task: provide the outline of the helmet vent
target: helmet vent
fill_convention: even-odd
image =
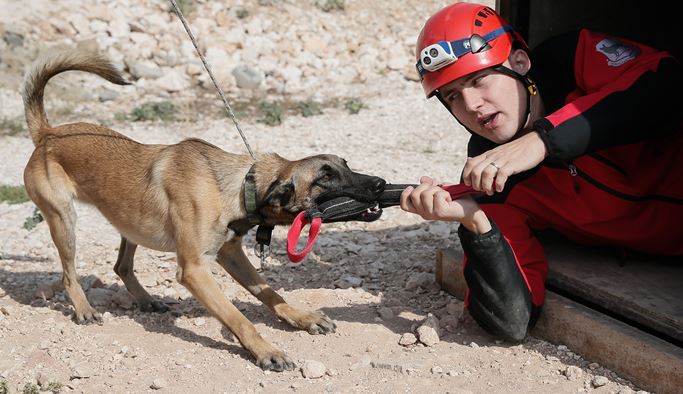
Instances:
[[[488,15],[481,11],[477,13],[477,15],[483,18],[487,18],[488,16]]]
[[[475,25],[475,26],[479,27],[483,25],[481,24],[483,24],[481,20],[477,19],[476,19],[474,23]]]

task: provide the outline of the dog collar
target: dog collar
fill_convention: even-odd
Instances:
[[[255,179],[255,164],[253,164],[245,176],[243,184],[244,202],[247,219],[250,225],[258,225],[263,222],[261,216],[257,210],[257,193]]]
[[[263,224],[263,219],[257,210],[257,193],[255,179],[255,163],[250,168],[245,177],[243,185],[245,210],[247,215],[247,220],[250,226],[258,226],[256,236],[256,241],[255,250],[257,257],[261,257],[262,262],[270,251],[266,251],[266,247],[270,247],[271,236],[274,226]]]

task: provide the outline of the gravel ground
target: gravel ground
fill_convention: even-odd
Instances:
[[[105,316],[104,325],[80,326],[70,321],[71,305],[59,286],[60,264],[45,222],[28,232],[21,224],[33,213],[33,203],[11,205],[0,203],[0,376],[17,393],[28,383],[61,382],[63,392],[185,392],[198,389],[204,392],[426,392],[628,393],[636,389],[628,382],[566,348],[531,337],[516,346],[492,340],[468,318],[461,316],[462,303],[437,287],[433,274],[436,250],[445,247],[459,248],[454,224],[425,221],[394,208],[386,209],[382,219],[372,223],[326,224],[311,254],[299,265],[288,263],[285,253],[286,227],[274,232],[273,253],[263,264],[252,254],[253,232],[246,237],[245,247],[250,258],[270,284],[293,305],[322,310],[338,323],[337,333],[318,337],[294,330],[276,319],[217,265],[211,267],[224,292],[255,325],[264,338],[289,354],[300,368],[284,373],[265,372],[256,367],[247,351],[175,281],[175,255],[141,248],[137,255],[136,273],[149,292],[170,304],[172,312],[163,314],[139,313],[112,269],[119,241],[116,231],[91,207],[78,205],[77,268],[92,304]],[[444,180],[458,179],[467,135],[435,101],[425,102],[416,83],[383,96],[365,99],[368,108],[353,116],[341,109],[328,109],[316,117],[288,117],[280,127],[269,127],[246,118],[242,125],[254,151],[274,151],[291,159],[329,151],[346,158],[353,169],[378,175],[394,183],[414,182],[425,173]],[[246,151],[230,120],[201,118],[194,122],[113,122],[112,127],[140,141],[150,143],[174,143],[190,136],[203,138],[230,152]],[[27,136],[0,137],[0,184],[21,185],[23,168],[33,148]],[[87,102],[74,105],[72,113],[50,117],[54,125],[68,119],[96,120],[103,104]],[[20,110],[16,93],[0,89],[5,109]]]
[[[32,202],[12,204],[0,203],[0,393],[28,392],[28,384],[65,392],[92,393],[192,392],[213,393],[285,392],[394,393],[398,392],[459,393],[633,393],[639,388],[565,346],[530,337],[521,344],[509,344],[489,338],[463,311],[462,303],[434,284],[435,251],[448,246],[460,251],[455,224],[425,221],[391,207],[374,223],[338,223],[325,225],[312,251],[300,265],[287,262],[285,250],[286,227],[275,229],[271,255],[263,263],[253,255],[253,231],[245,238],[245,251],[267,281],[293,306],[323,310],[338,326],[335,334],[313,336],[282,323],[215,263],[211,268],[226,296],[253,322],[262,336],[296,361],[298,369],[282,373],[261,371],[235,338],[175,281],[176,259],[173,254],[139,248],[136,257],[136,275],[151,294],[171,305],[170,313],[140,313],[113,270],[120,236],[94,208],[78,204],[76,267],[90,301],[104,316],[104,325],[77,326],[71,319],[72,307],[60,284],[61,265],[44,221],[29,231],[22,226],[35,211]],[[318,10],[325,1],[238,0],[229,6],[196,0],[199,32],[214,31],[214,54],[224,51],[247,63],[249,49],[226,41],[244,24],[252,44],[266,44],[256,32],[263,26],[292,25],[285,37],[273,27],[263,33],[269,41],[288,47],[251,63],[266,70],[266,85],[306,92],[323,105],[323,114],[307,118],[289,115],[275,128],[256,122],[253,112],[239,111],[242,126],[254,151],[276,152],[290,160],[317,153],[333,153],[345,158],[353,169],[385,178],[389,183],[414,183],[425,173],[443,181],[457,180],[464,162],[467,135],[435,100],[425,102],[406,54],[410,52],[420,23],[443,3],[435,0],[404,0],[398,8],[390,1],[346,0],[346,10],[326,14]],[[247,152],[233,125],[226,117],[214,91],[195,81],[201,73],[164,1],[150,0],[96,1],[0,0],[0,185],[22,185],[23,169],[34,147],[24,131],[9,137],[6,129],[23,122],[23,108],[18,92],[21,70],[43,46],[94,45],[132,61],[148,58],[127,68],[154,74],[126,87],[114,86],[78,72],[56,77],[47,88],[46,107],[52,124],[80,121],[103,123],[143,143],[174,143],[189,137],[200,137],[230,152]],[[131,122],[119,116],[146,102],[168,100],[177,105],[177,122]],[[264,99],[283,99],[269,90],[243,92],[228,84],[231,101],[239,91],[252,105]],[[160,89],[164,77],[173,73],[187,79],[188,89]],[[303,41],[305,50],[326,50],[325,69],[315,57],[291,56],[302,43],[288,37]],[[355,95],[368,107],[353,115],[344,109],[343,101]],[[211,13],[213,8],[229,8],[229,12]],[[381,48],[394,48],[389,55]]]

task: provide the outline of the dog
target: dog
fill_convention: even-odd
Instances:
[[[274,153],[262,154],[253,159],[250,155],[228,153],[201,139],[188,139],[173,145],[142,144],[104,126],[86,123],[75,123],[51,127],[43,105],[44,88],[50,78],[65,71],[76,70],[95,74],[115,84],[128,84],[109,60],[99,54],[68,51],[54,54],[36,61],[25,77],[22,93],[27,124],[35,149],[26,166],[24,176],[26,190],[45,218],[62,263],[64,286],[74,306],[74,320],[78,323],[103,322],[100,315],[89,303],[75,273],[75,199],[95,206],[121,234],[121,243],[114,269],[143,311],[166,312],[169,308],[164,303],[154,300],[136,279],[133,268],[135,251],[138,245],[161,251],[174,251],[177,255],[177,281],[187,288],[241,343],[254,356],[260,368],[278,371],[294,369],[295,365],[287,355],[264,340],[249,320],[224,296],[209,269],[209,262],[215,260],[237,281],[271,309],[274,314],[294,327],[314,334],[335,332],[336,325],[321,311],[304,311],[290,306],[261,277],[243,252],[241,239],[253,225],[245,207],[245,178],[250,171],[253,175],[256,215],[262,225],[289,225],[297,214],[341,194],[372,202],[384,189],[385,181],[380,178],[351,171],[345,160],[333,155],[316,155],[293,161],[287,160]]]

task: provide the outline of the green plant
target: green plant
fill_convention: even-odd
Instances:
[[[38,394],[41,392],[40,391],[37,385],[32,383],[26,383],[23,388],[22,390],[22,394]]]
[[[317,0],[316,4],[322,11],[326,12],[330,12],[335,10],[339,10],[343,11],[345,9],[345,5],[344,0]]]
[[[248,10],[244,9],[245,8],[241,8],[236,10],[235,14],[238,19],[243,19],[247,17],[248,17],[249,13]]]
[[[270,102],[264,101],[260,103],[260,108],[263,115],[262,117],[257,119],[257,122],[263,123],[270,126],[276,126],[281,124],[283,120],[284,111],[281,105],[277,102]]]
[[[23,228],[29,231],[31,231],[36,225],[44,220],[41,213],[37,207],[34,207],[34,210],[32,216],[26,218],[26,219],[23,225]]]
[[[184,15],[190,12],[194,7],[193,0],[176,0],[176,3],[182,14]],[[175,10],[172,5],[171,5],[168,12],[175,13]]]
[[[309,117],[322,114],[322,111],[319,103],[314,101],[310,100],[308,101],[304,101],[298,102],[298,107],[300,112],[303,117]]]
[[[56,394],[57,393],[61,392],[63,386],[61,383],[57,382],[49,382],[46,386],[42,387],[42,391],[49,391]]]
[[[365,104],[361,99],[357,98],[352,98],[346,101],[344,106],[347,111],[351,114],[355,114],[359,113],[361,109],[364,109],[368,107]]]
[[[4,118],[0,120],[0,135],[13,136],[21,133],[27,130],[24,126],[23,120],[19,119],[20,118],[14,119]]]
[[[0,202],[7,202],[10,204],[16,204],[25,202],[29,201],[29,197],[23,185],[19,186],[0,185]]]
[[[4,380],[0,380],[0,394],[8,394],[9,392],[9,388],[8,390],[7,384]]]
[[[151,102],[145,103],[133,109],[128,118],[133,121],[141,121],[160,120],[165,121],[174,120],[176,109],[172,102],[166,101],[162,101],[160,102]]]

